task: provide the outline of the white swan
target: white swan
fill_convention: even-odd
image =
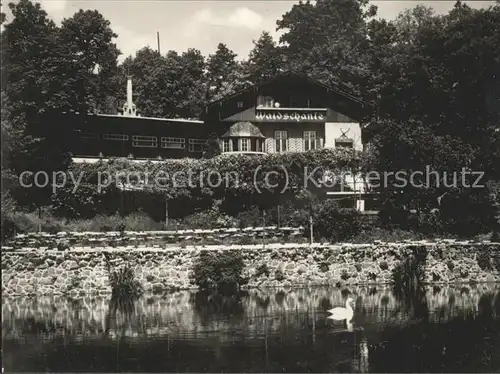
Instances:
[[[355,301],[351,298],[348,298],[346,302],[346,306],[345,308],[341,307],[337,307],[329,310],[327,311],[332,314],[332,315],[328,317],[329,319],[338,320],[344,320],[347,322],[351,321],[353,316],[354,312],[351,306],[351,303]]]

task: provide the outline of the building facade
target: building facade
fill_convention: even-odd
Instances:
[[[198,120],[151,118],[141,116],[133,101],[132,80],[127,81],[127,100],[120,115],[66,115],[64,121],[70,120],[73,130],[73,139],[69,139],[74,162],[94,162],[105,159],[126,157],[136,161],[157,161],[165,159],[201,158],[208,139],[218,139],[222,154],[255,154],[297,152],[326,148],[346,147],[361,151],[368,135],[363,122],[372,112],[370,107],[360,99],[334,88],[326,86],[305,76],[288,73],[219,100],[208,105],[203,116]],[[340,191],[336,189],[325,190],[326,194],[344,201],[362,211],[366,209],[372,210],[366,186],[361,177],[355,176],[345,182],[348,189]]]
[[[71,150],[75,160],[96,160],[104,158],[125,157],[136,160],[154,160],[170,158],[201,157],[208,137],[218,138],[222,153],[247,153],[300,152],[324,148],[346,147],[363,150],[363,121],[370,113],[370,107],[360,99],[334,88],[326,86],[305,76],[288,73],[212,103],[206,109],[200,120],[154,118],[142,117],[133,102],[132,80],[127,81],[127,100],[120,115],[72,115],[70,122],[74,130],[74,137],[71,141]]]
[[[204,120],[204,125],[214,130],[221,138],[221,151],[226,152],[300,152],[323,148],[347,147],[362,151],[363,145],[362,121],[370,114],[370,107],[361,100],[331,87],[326,86],[309,78],[292,73],[288,73],[271,80],[264,84],[252,87],[229,97],[224,98],[208,106]]]

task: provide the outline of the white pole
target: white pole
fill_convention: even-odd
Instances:
[[[312,214],[310,214],[309,217],[310,234],[310,245],[314,244],[313,243],[313,221]]]
[[[265,244],[266,230],[266,212],[267,211],[263,210],[263,239],[262,237],[263,243],[263,248],[265,248]]]
[[[168,229],[169,218],[168,207],[168,199],[165,199],[165,228]]]

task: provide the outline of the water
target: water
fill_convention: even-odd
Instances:
[[[214,372],[500,372],[500,285],[478,285],[471,288],[428,288],[425,297],[415,300],[397,300],[388,287],[348,289],[325,288],[255,291],[232,297],[200,295],[188,292],[180,292],[162,296],[147,296],[133,303],[117,305],[105,299],[68,300],[64,298],[3,299],[2,310],[3,363],[6,372]],[[353,324],[348,326],[327,319],[326,309],[344,305],[349,293],[358,296]]]

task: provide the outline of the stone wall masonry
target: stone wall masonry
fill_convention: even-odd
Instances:
[[[88,295],[103,295],[111,293],[103,253],[107,254],[115,266],[130,264],[146,292],[159,293],[174,289],[196,289],[189,281],[194,263],[203,250],[222,251],[240,248],[245,262],[244,276],[249,278],[248,288],[320,286],[318,285],[357,285],[386,284],[391,282],[391,273],[397,264],[407,256],[415,246],[424,246],[428,249],[425,273],[427,283],[446,284],[500,282],[500,243],[480,242],[461,242],[444,240],[432,242],[379,243],[363,245],[346,244],[332,245],[281,244],[240,246],[215,246],[175,248],[136,248],[128,247],[106,248],[74,248],[70,250],[38,249],[6,250],[2,247],[2,291],[4,296],[33,295],[67,295],[73,297]],[[484,267],[484,259],[478,260],[478,256],[483,252],[488,252],[489,267]],[[258,271],[265,268],[267,272]]]

